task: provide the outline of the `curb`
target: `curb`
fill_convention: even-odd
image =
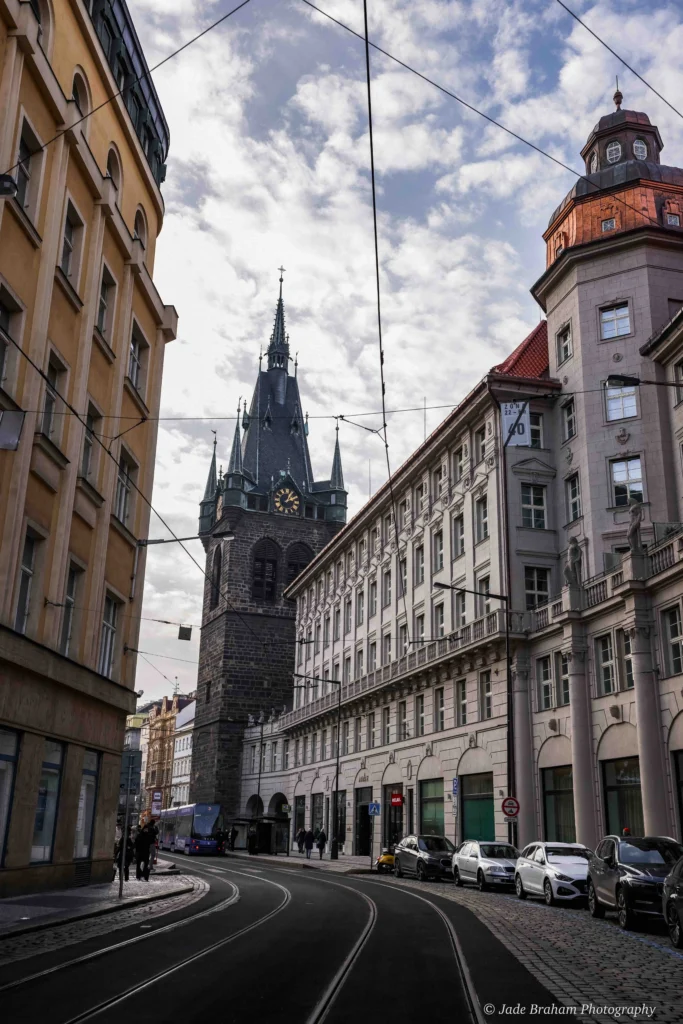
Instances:
[[[136,897],[126,900],[120,904],[110,905],[93,910],[66,916],[55,916],[44,920],[39,923],[16,927],[12,926],[5,930],[0,931],[0,949],[3,940],[61,925],[68,924],[81,920],[102,916],[149,903],[157,902],[193,891],[194,885],[190,884],[168,891],[154,895]]]

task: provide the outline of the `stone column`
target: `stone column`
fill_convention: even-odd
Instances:
[[[586,674],[586,651],[578,649],[571,649],[564,653],[568,659],[570,696],[572,769],[576,840],[594,850],[597,841],[597,820],[593,764],[594,760],[592,730],[592,721],[589,684]]]
[[[529,681],[530,673],[527,665],[516,668],[513,672],[513,707],[515,774],[515,791],[512,795],[516,796],[520,805],[517,842],[520,849],[536,838],[538,834],[535,810],[533,775],[534,762],[531,723]]]
[[[671,831],[667,806],[659,694],[653,668],[649,627],[633,627],[626,632],[630,634],[635,693],[637,735],[645,835],[669,835]]]

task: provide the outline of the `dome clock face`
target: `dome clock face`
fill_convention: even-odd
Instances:
[[[276,511],[283,514],[294,514],[298,513],[300,506],[300,499],[296,492],[290,487],[282,487],[275,492],[274,497],[274,506]]]

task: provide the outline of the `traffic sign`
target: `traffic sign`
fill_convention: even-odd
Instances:
[[[518,800],[514,797],[509,796],[504,799],[501,806],[504,816],[508,818],[516,818],[519,813],[520,807]]]
[[[380,815],[381,811],[381,807],[379,802],[373,802],[368,805],[368,812],[370,816],[376,816]]]
[[[459,780],[457,777],[452,779],[452,792],[454,796],[458,795],[459,784]]]
[[[391,793],[391,806],[403,806],[404,798],[402,793]]]
[[[517,818],[515,817],[505,817],[504,819],[504,823],[507,824],[513,824],[513,825],[517,823]]]
[[[281,813],[288,813],[292,810],[290,805],[283,805],[280,810],[281,810]]]

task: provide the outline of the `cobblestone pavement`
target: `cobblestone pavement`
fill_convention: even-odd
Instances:
[[[42,930],[21,935],[0,938],[0,967],[21,960],[138,924],[143,925],[163,915],[187,908],[202,899],[210,889],[209,883],[195,876],[176,875],[173,880],[175,885],[194,885],[193,890],[173,897],[132,907],[96,917],[81,919],[63,923]],[[152,895],[159,892],[159,882],[131,882],[127,885],[136,887],[136,895]],[[118,882],[97,888],[110,889],[118,895]]]
[[[392,883],[416,889],[425,895],[433,892],[462,905],[475,914],[534,976],[564,1005],[577,1008],[571,1019],[578,1021],[653,1020],[660,1024],[679,1024],[683,1019],[683,953],[671,946],[664,931],[660,935],[654,926],[649,932],[624,932],[616,925],[616,919],[594,920],[585,909],[546,906],[540,901],[529,899],[523,902],[512,895],[484,893],[469,887],[458,888],[448,883],[423,884],[411,881],[392,879]],[[656,1007],[654,1015],[601,1014],[596,1011],[580,1014],[582,1004],[591,1004],[595,1007]],[[497,1003],[492,992],[491,1003]]]

